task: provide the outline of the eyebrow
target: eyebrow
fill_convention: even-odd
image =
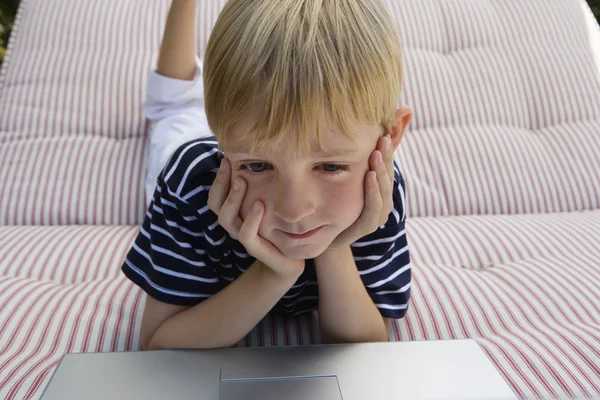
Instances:
[[[315,151],[311,153],[314,158],[328,158],[344,156],[349,156],[358,154],[361,151],[358,149],[335,149],[328,152],[322,151]],[[247,149],[242,149],[239,145],[234,147],[227,153],[240,155],[245,156],[256,157],[260,157],[263,155],[259,153],[254,154],[254,155],[247,152]]]
[[[359,153],[359,149],[337,149],[339,150],[334,150],[329,152],[319,151],[314,153],[316,157],[325,158],[329,158],[333,157],[346,156],[355,155]]]

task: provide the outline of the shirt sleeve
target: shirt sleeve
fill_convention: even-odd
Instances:
[[[174,194],[161,177],[158,181],[158,185],[141,229],[123,263],[122,270],[126,276],[152,297],[160,301],[171,304],[192,306],[215,294],[222,289],[217,270],[208,256],[209,247],[203,230],[207,228],[208,221],[201,220],[201,216],[190,205]]]
[[[150,127],[145,188],[147,204],[151,202],[159,174],[166,164],[170,156],[184,143],[197,138],[212,135],[206,118],[202,75],[202,61],[197,57],[196,62],[196,72],[193,80],[189,81],[170,78],[157,73],[156,69],[152,70],[148,78],[146,99],[142,107],[145,116],[150,122]]]
[[[393,200],[394,208],[385,225],[374,232],[351,245],[355,261],[361,278],[372,300],[383,316],[388,318],[397,319],[403,318],[408,309],[411,281],[411,269],[408,245],[405,229],[405,192],[404,181],[397,166],[395,166],[395,179],[396,187],[393,194]]]

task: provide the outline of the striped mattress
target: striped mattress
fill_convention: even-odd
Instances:
[[[525,399],[600,399],[600,92],[600,30],[584,0],[386,0],[404,40],[405,80],[401,103],[411,105],[416,115],[396,156],[406,178],[408,209],[407,234],[410,240],[413,274],[412,298],[406,318],[392,323],[390,341],[474,338],[519,397]],[[38,399],[63,354],[77,352],[137,351],[144,301],[144,294],[118,270],[138,231],[145,213],[143,188],[147,127],[140,109],[148,70],[156,59],[169,0],[22,0],[0,79],[0,399]],[[238,346],[273,346],[315,344],[321,340],[314,315],[294,319],[266,318]],[[200,55],[224,0],[200,2],[198,38]]]

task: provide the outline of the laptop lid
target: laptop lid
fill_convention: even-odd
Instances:
[[[458,400],[502,400],[517,399],[515,395],[475,340],[401,342],[261,348],[244,348],[209,350],[176,350],[141,352],[71,354],[64,356],[42,396],[42,400],[99,399],[141,399],[156,400],[168,398],[203,400],[272,400],[339,400],[388,399],[392,398]]]

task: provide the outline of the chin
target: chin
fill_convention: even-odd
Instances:
[[[295,245],[289,242],[280,242],[276,244],[274,243],[279,250],[287,257],[295,259],[314,259],[323,253],[329,246],[333,240],[326,239],[317,240],[311,243],[299,244]]]
[[[283,254],[290,258],[297,259],[313,259],[317,257],[323,253],[327,248],[327,246],[323,247],[322,245],[314,245],[310,246],[309,245],[305,246],[301,246],[285,249],[281,249]]]
[[[307,247],[305,248],[299,247],[291,249],[287,249],[281,252],[287,257],[292,258],[296,260],[307,260],[312,258],[316,258],[322,254],[327,249],[321,249],[319,245],[319,248],[311,247]]]

